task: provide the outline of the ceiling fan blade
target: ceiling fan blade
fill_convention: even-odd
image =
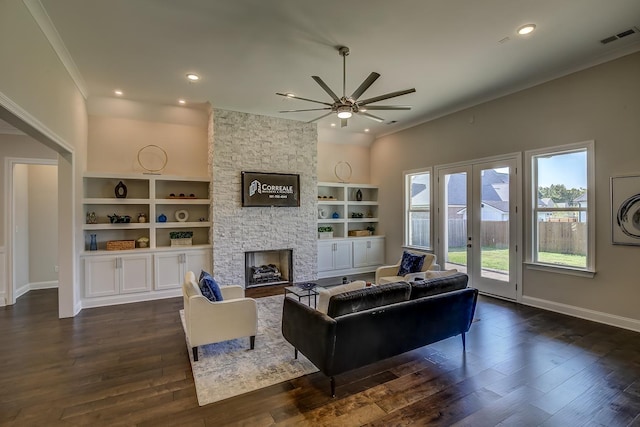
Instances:
[[[377,105],[373,106],[365,106],[361,108],[368,111],[375,110],[410,110],[412,106],[402,105],[395,106],[385,105],[386,106],[380,105]]]
[[[355,101],[374,83],[380,76],[381,75],[375,72],[372,72],[361,84],[354,92],[351,96],[350,98],[354,100]]]
[[[358,114],[365,117],[377,122],[380,123],[384,122],[384,119],[381,118],[365,112],[359,112]]]
[[[330,106],[325,108],[306,109],[291,110],[287,110],[279,111],[279,113],[288,113],[297,112],[316,111],[327,110],[331,110]]]
[[[346,127],[347,127],[348,123],[348,120],[346,119],[341,119],[341,128]]]
[[[313,79],[326,91],[335,102],[340,102],[340,100],[337,96],[319,76],[312,76]]]
[[[324,102],[300,97],[292,94],[280,93],[276,93],[276,95],[279,95],[288,98],[293,99],[297,99],[312,102],[321,104],[329,106],[332,106],[332,104]]]
[[[411,88],[413,89],[409,89],[390,93],[371,98],[358,102],[358,105],[362,106],[368,104],[395,97],[400,96],[411,93],[416,92],[415,88]]]
[[[328,113],[323,115],[307,122],[305,123],[312,123],[319,120],[332,114],[334,112],[330,112]]]

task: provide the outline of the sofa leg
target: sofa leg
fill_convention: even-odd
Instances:
[[[330,379],[331,397],[335,398],[335,378],[332,376],[331,375]]]
[[[192,349],[193,357],[194,361],[198,361],[198,357],[197,346],[196,347],[192,347]]]
[[[252,351],[255,347],[255,336],[250,336],[250,348]]]
[[[466,351],[466,344],[465,333],[463,333],[461,334],[463,346],[463,351]]]
[[[298,352],[297,348],[294,348],[294,359],[297,359],[298,357]]]

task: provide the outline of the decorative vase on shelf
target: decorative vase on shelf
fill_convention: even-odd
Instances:
[[[126,198],[127,194],[127,188],[125,184],[121,181],[119,181],[114,190],[115,190],[115,194],[116,198]]]
[[[361,190],[359,188],[356,193],[356,200],[358,201],[362,201],[362,199],[363,195]]]
[[[90,241],[89,250],[92,251],[96,251],[97,249],[97,245],[96,234],[90,234]]]

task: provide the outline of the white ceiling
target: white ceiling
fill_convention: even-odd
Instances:
[[[369,127],[373,134],[383,134],[488,100],[640,49],[640,33],[603,45],[599,40],[640,25],[640,1],[634,0],[283,0],[40,0],[79,72],[78,82],[89,97],[111,97],[115,88],[123,90],[127,99],[173,105],[181,97],[194,106],[209,102],[217,108],[306,121],[320,116],[323,112],[277,113],[281,110],[313,108],[320,105],[278,97],[274,92],[291,92],[307,98],[328,102],[330,98],[310,77],[318,74],[339,96],[342,92],[342,60],[335,47],[346,44],[352,51],[347,58],[347,96],[374,70],[382,75],[361,98],[414,87],[418,92],[386,101],[381,104],[412,104],[412,111],[375,111],[387,121],[383,125],[362,117],[351,118],[345,131],[360,132]],[[535,23],[538,29],[528,37],[517,36],[515,30],[525,23]],[[203,79],[195,84],[186,83],[185,73],[197,72]],[[332,116],[317,122],[322,129],[338,121]]]

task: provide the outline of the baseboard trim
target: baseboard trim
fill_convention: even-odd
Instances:
[[[180,297],[182,296],[182,292],[181,288],[176,288],[178,289],[165,290],[146,293],[109,296],[105,297],[92,298],[82,299],[82,309],[132,303],[149,301],[153,300]]]
[[[15,292],[14,299],[16,300],[20,297],[24,295],[28,292],[30,291],[30,284],[26,284],[22,286],[16,289],[15,288]]]
[[[58,288],[58,281],[47,281],[45,282],[38,282],[30,283],[29,286],[29,290],[48,289],[54,288]]]
[[[541,299],[527,296],[523,296],[520,302],[522,304],[555,312],[600,323],[631,330],[636,332],[640,332],[640,320],[624,317],[602,312]]]

